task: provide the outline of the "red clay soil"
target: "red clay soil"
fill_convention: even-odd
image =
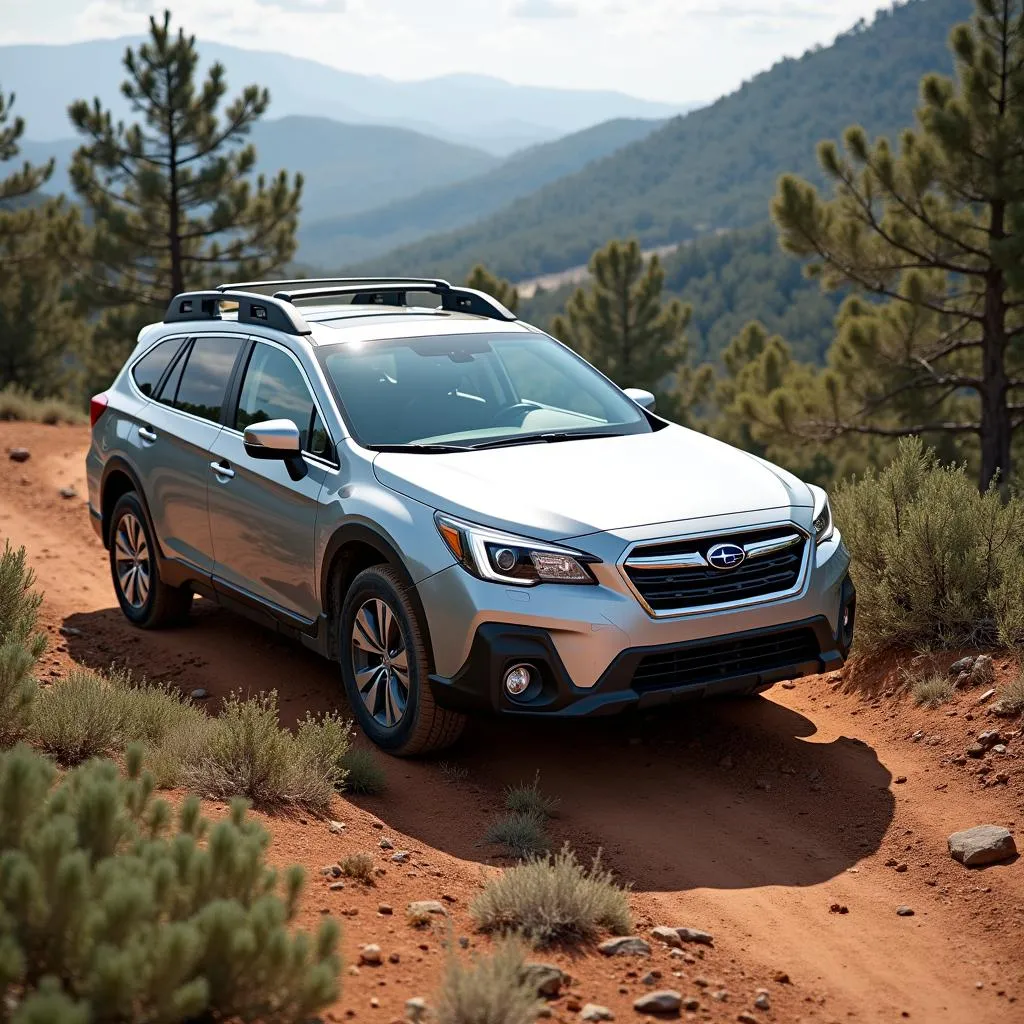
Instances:
[[[695,1020],[734,1021],[744,1012],[766,1022],[915,1020],[959,1024],[1024,1020],[1024,859],[973,872],[950,860],[945,841],[952,831],[983,823],[1007,825],[1024,847],[1024,733],[1013,736],[997,767],[1010,782],[991,786],[975,761],[954,765],[975,733],[994,724],[1011,733],[1021,724],[987,718],[974,692],[937,711],[923,711],[900,696],[880,694],[895,676],[874,674],[863,689],[849,668],[842,678],[809,678],[755,700],[690,705],[671,715],[587,723],[475,722],[458,748],[439,761],[407,762],[384,758],[389,790],[377,798],[338,799],[331,816],[347,825],[341,836],[314,818],[260,816],[274,837],[271,856],[276,863],[301,863],[310,875],[300,923],[311,928],[325,912],[342,918],[345,965],[356,965],[360,944],[379,943],[385,965],[344,969],[342,1000],[326,1015],[332,1020],[393,1022],[413,995],[433,1000],[446,956],[447,924],[422,932],[405,924],[405,905],[415,899],[446,899],[453,937],[481,950],[490,944],[473,931],[467,908],[486,875],[503,863],[481,840],[507,786],[541,773],[542,788],[562,801],[552,834],[587,856],[601,846],[606,863],[632,885],[631,903],[640,935],[656,925],[690,926],[714,933],[713,949],[694,948],[695,963],[672,957],[656,941],[650,958],[604,958],[594,950],[540,953],[570,973],[575,982],[550,1008],[556,1021],[576,1021],[583,1002],[604,1004],[622,1020],[644,1020],[631,1006],[653,984],[701,999]],[[200,602],[186,628],[156,633],[133,630],[116,608],[104,552],[88,523],[83,472],[86,429],[0,423],[0,537],[26,547],[46,596],[42,619],[52,638],[42,676],[57,678],[74,661],[101,669],[116,662],[190,691],[199,686],[211,693],[210,707],[231,690],[278,690],[284,722],[343,703],[335,667],[237,617]],[[359,849],[372,852],[383,871],[372,889],[352,883],[332,893],[319,868]],[[400,865],[379,845],[383,836],[413,856]],[[32,452],[27,463],[8,462],[5,450],[18,444]],[[771,1009],[753,1009],[757,989],[769,989]],[[79,497],[62,499],[57,492],[71,484]],[[1000,659],[1004,675],[1017,666]]]

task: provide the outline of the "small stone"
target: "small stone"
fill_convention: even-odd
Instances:
[[[1007,746],[1002,743],[997,743],[991,748],[993,753],[1001,755],[1006,754],[1007,750]]]
[[[330,872],[333,878],[340,878],[343,873],[342,869],[340,865],[336,863],[330,866]]]
[[[388,959],[389,963],[394,964],[399,964],[401,961],[401,955],[397,952],[393,952],[389,954]]]
[[[409,999],[405,1003],[405,1015],[412,1024],[419,1024],[424,1018],[428,1009],[427,1001],[421,997],[414,997]]]
[[[58,493],[61,498],[67,500],[74,499],[78,493],[74,486],[67,486],[59,489]]]
[[[682,997],[679,992],[672,990],[659,990],[640,997],[633,1004],[635,1010],[642,1013],[665,1014],[678,1013],[682,1004]]]
[[[549,998],[557,998],[561,991],[562,985],[568,983],[568,977],[555,965],[537,962],[529,962],[524,965],[521,974],[522,979],[534,988],[538,996]]]
[[[948,670],[949,677],[955,679],[962,673],[970,673],[975,661],[975,656],[967,656],[958,660],[951,665]]]
[[[329,891],[342,891],[345,887],[345,883],[340,881],[336,881],[329,885]]]
[[[715,1001],[722,1002],[728,1002],[729,998],[729,992],[725,989],[721,989],[712,993],[712,997]]]
[[[907,778],[904,774],[900,776],[898,776],[894,779],[895,784],[904,784],[907,782]]]
[[[757,1018],[751,1013],[745,1011],[737,1014],[737,1021],[741,1024],[758,1024]]]
[[[380,946],[375,944],[368,944],[361,947],[359,954],[359,964],[369,966],[379,966],[382,962],[382,954]]]
[[[59,629],[60,634],[69,638],[74,638],[82,636],[82,630],[74,627],[66,626],[61,626]]]
[[[411,858],[411,854],[407,851],[398,851],[390,858],[395,863],[407,863]]]
[[[597,1004],[589,1003],[585,1005],[580,1013],[580,1020],[590,1022],[611,1021],[615,1019],[614,1013],[606,1007]]]
[[[380,849],[385,850],[390,850],[394,848],[392,842],[386,837],[382,837],[379,842]]]
[[[905,917],[914,916],[915,913],[913,909],[908,906],[902,905],[897,908],[896,912],[898,916]]]
[[[25,463],[30,457],[30,453],[28,449],[19,447],[14,447],[9,449],[8,450],[9,459],[17,463]]]
[[[436,900],[411,901],[407,906],[407,912],[410,917],[419,918],[425,917],[432,914],[439,915],[446,915],[446,911],[442,903]]]
[[[609,939],[599,944],[598,949],[604,956],[629,955],[638,955],[645,956],[650,954],[651,950],[649,943],[636,936],[626,936]]]
[[[791,984],[791,979],[787,972],[779,970],[774,973],[773,980],[779,984]]]
[[[656,939],[673,948],[682,948],[682,941],[676,928],[665,926],[657,926],[651,930],[651,935]]]
[[[393,908],[389,905],[385,903],[378,904],[378,914],[384,916],[389,916],[393,914]]]
[[[770,998],[768,994],[763,992],[758,994],[754,1001],[754,1007],[759,1010],[766,1011],[770,1010]]]
[[[968,867],[979,867],[1007,860],[1015,856],[1017,851],[1013,837],[1007,828],[993,825],[983,825],[955,833],[948,838],[948,845],[951,857]]]
[[[379,998],[375,997],[371,997],[370,1002],[370,1006],[375,1009],[380,1007],[380,1003]]]
[[[974,687],[981,686],[990,686],[995,680],[995,669],[992,657],[988,655],[981,655],[976,658],[970,672],[970,685]]]
[[[951,758],[951,763],[956,766],[964,766],[967,762],[966,756],[958,755]]]
[[[460,936],[458,941],[460,948],[464,949],[468,949],[470,944],[470,939],[466,936]]]
[[[992,698],[997,692],[995,688],[990,688],[979,696],[976,703],[982,705]]]
[[[345,828],[345,824],[339,821],[331,820],[329,823],[329,831],[333,834],[340,834],[344,832]]]
[[[830,913],[840,914],[844,915],[849,913],[849,908],[845,905],[836,902],[836,903],[831,904],[829,909]]]
[[[662,972],[653,969],[641,978],[641,983],[647,986],[652,987],[663,977]]]
[[[192,699],[199,700],[203,700],[208,699],[209,695],[208,691],[205,689],[200,687],[191,691],[190,695]]]
[[[896,873],[904,873],[908,871],[908,865],[904,862],[899,862],[895,867]]]
[[[712,946],[714,942],[713,936],[711,934],[701,930],[687,927],[678,927],[676,931],[680,939],[684,942]]]
[[[694,1013],[700,1010],[700,1001],[695,997],[686,997],[682,1003],[682,1009],[688,1012]]]
[[[793,681],[787,680],[781,684],[782,688],[789,690],[795,689],[796,685]]]
[[[982,744],[978,743],[974,743],[966,751],[967,756],[975,759],[979,759],[983,758],[988,749]]]

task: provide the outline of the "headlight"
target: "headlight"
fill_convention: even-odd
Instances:
[[[478,526],[438,513],[435,519],[438,530],[457,561],[470,573],[484,580],[522,586],[534,586],[541,583],[596,584],[595,579],[586,564],[597,560],[575,550],[542,543]]]
[[[813,526],[816,544],[824,543],[834,535],[834,524],[829,500],[825,491],[819,487],[812,485],[808,485],[814,498]]]

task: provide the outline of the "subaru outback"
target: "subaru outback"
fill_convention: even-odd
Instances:
[[[390,279],[250,282],[176,296],[161,323],[147,327],[110,388],[91,402],[92,440],[87,459],[90,512],[109,557],[114,589],[124,616],[143,629],[182,623],[197,593],[262,621],[338,663],[349,703],[366,735],[387,751],[407,756],[446,746],[459,735],[467,714],[481,709],[519,716],[576,717],[658,707],[698,696],[758,693],[778,681],[839,667],[852,643],[855,609],[848,556],[824,491],[757,457],[658,417],[650,392],[619,388],[571,350],[485,295],[435,279]]]

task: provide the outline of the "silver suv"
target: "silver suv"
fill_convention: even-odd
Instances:
[[[848,556],[823,491],[754,456],[657,417],[649,392],[621,390],[573,352],[483,294],[432,279],[251,282],[175,297],[162,323],[147,327],[109,391],[92,399],[92,443],[86,460],[93,524],[108,549],[117,598],[127,619],[144,628],[180,623],[197,593],[256,617],[339,663],[349,702],[365,732],[385,750],[409,756],[448,745],[459,735],[466,713],[480,708],[518,715],[575,717],[666,705],[694,696],[761,691],[779,680],[839,667],[852,642],[855,606]]]

